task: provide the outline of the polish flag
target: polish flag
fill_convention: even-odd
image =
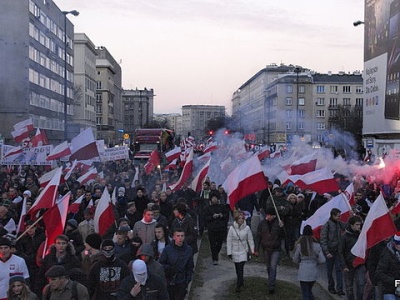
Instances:
[[[45,188],[55,175],[57,174],[58,170],[57,168],[54,169],[42,175],[38,180],[41,188]]]
[[[167,162],[172,162],[174,160],[179,158],[181,153],[181,148],[177,146],[175,148],[165,153],[165,155]]]
[[[210,152],[212,152],[218,149],[217,142],[212,142],[210,143],[206,146],[206,147],[203,152],[204,154]]]
[[[103,236],[111,225],[115,222],[115,217],[112,204],[111,202],[110,195],[107,189],[104,189],[101,198],[100,198],[95,210],[94,217],[94,224],[95,232]]]
[[[339,187],[331,172],[328,168],[324,168],[302,175],[293,175],[289,176],[285,183],[289,181],[293,183],[299,187],[303,190],[310,189],[320,194],[329,192],[336,191],[340,188]]]
[[[91,167],[93,163],[93,161],[91,160],[82,160],[84,161],[79,161],[77,166],[78,167],[76,168],[80,170],[80,172],[87,172]]]
[[[11,134],[16,143],[20,143],[24,140],[30,137],[30,132],[27,127],[23,127],[23,128],[18,129],[11,132]]]
[[[80,206],[85,195],[83,194],[72,203],[69,205],[68,209],[68,213],[71,213],[76,214],[79,210]]]
[[[315,151],[313,154],[307,155],[296,161],[291,164],[287,170],[290,175],[303,175],[307,173],[315,171],[317,160],[317,154]]]
[[[76,160],[86,160],[99,157],[99,154],[95,139],[91,128],[88,128],[80,133],[78,136],[74,137],[71,141],[71,152],[70,161]]]
[[[198,161],[206,162],[206,161],[210,160],[211,156],[211,152],[207,152],[197,158]]]
[[[20,122],[14,125],[13,126],[14,130],[18,130],[21,129],[26,128],[27,131],[31,132],[34,128],[33,122],[31,118],[27,118],[29,119]]]
[[[14,148],[10,148],[12,149],[10,150],[4,155],[3,159],[7,158],[8,160],[12,160],[17,156],[22,153],[23,153],[23,149],[20,147],[12,147]]]
[[[74,161],[70,167],[63,170],[67,172],[64,177],[65,180],[67,181],[70,177],[73,172],[76,168],[78,164],[76,159],[75,161],[74,159]]]
[[[266,158],[270,157],[270,148],[267,144],[266,146],[262,147],[259,151],[257,155],[260,161]]]
[[[351,250],[351,253],[357,257],[353,262],[353,265],[356,266],[361,264],[365,262],[366,255],[366,251],[380,242],[390,237],[396,233],[396,228],[388,209],[384,199],[381,192],[378,197],[373,203],[367,215],[365,220],[360,234],[355,244]]]
[[[62,167],[58,167],[60,168],[55,169],[54,175],[44,189],[39,195],[28,212],[29,215],[34,216],[40,209],[51,208],[54,206],[56,197],[58,193],[58,187],[60,183],[60,180],[62,172]]]
[[[32,147],[36,147],[46,145],[50,144],[48,142],[48,141],[47,137],[44,131],[42,131],[38,128],[37,128],[35,136],[31,139]]]
[[[45,233],[46,237],[45,244],[43,251],[43,258],[46,254],[48,249],[50,249],[50,246],[53,245],[57,236],[63,234],[67,216],[68,212],[69,201],[71,196],[71,191],[58,200],[54,206],[43,214],[43,221],[45,225]]]
[[[91,180],[95,180],[97,177],[98,173],[96,168],[94,167],[90,169],[89,170],[89,171],[84,174],[77,179],[78,182],[82,185],[83,185],[90,181]]]
[[[159,165],[160,165],[160,159],[159,154],[157,150],[153,150],[150,155],[149,159],[147,162],[144,166],[145,173],[148,175]]]
[[[46,159],[47,161],[52,160],[53,160],[67,156],[68,156],[71,154],[71,150],[70,149],[67,141],[64,141],[64,142],[58,145],[51,151]]]
[[[354,196],[355,194],[354,189],[354,185],[355,184],[351,183],[346,188],[344,192],[347,197],[347,198],[349,202],[350,206],[354,206],[356,204]]]
[[[187,158],[180,177],[178,181],[174,184],[170,186],[170,187],[172,191],[176,191],[180,189],[187,180],[191,177],[193,169],[193,148],[191,148],[189,154],[189,155]]]
[[[224,174],[228,174],[233,169],[233,165],[231,157],[229,156],[228,158],[223,161],[220,165],[221,170]]]
[[[174,159],[174,160],[164,167],[163,170],[172,170],[177,168],[177,159]]]
[[[23,200],[22,208],[21,210],[20,217],[17,229],[17,233],[24,232],[25,230],[25,217],[27,213],[26,204],[28,198],[24,197]]]
[[[281,156],[281,151],[279,150],[274,151],[276,152],[271,153],[269,157],[272,158],[277,158]]]
[[[201,169],[192,181],[190,187],[192,189],[196,192],[200,192],[202,190],[202,186],[205,179],[207,175],[209,170],[210,164],[211,159],[209,159]]]
[[[222,185],[227,192],[231,210],[233,210],[236,204],[240,199],[256,192],[267,188],[267,182],[264,175],[260,162],[257,156],[252,156],[237,167],[231,172],[225,181]]]
[[[331,210],[334,208],[341,210],[341,221],[346,222],[350,215],[351,208],[348,203],[347,197],[342,193],[332,198],[330,201],[329,201],[316,210],[314,214],[306,220],[302,222],[300,231],[302,234],[303,229],[306,225],[310,225],[313,230],[313,236],[319,240],[322,227],[329,219]]]

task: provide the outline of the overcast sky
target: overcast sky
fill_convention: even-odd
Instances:
[[[363,26],[353,27],[352,22],[364,18],[364,0],[168,0],[54,0],[61,10],[78,10],[81,14],[76,17],[69,15],[69,19],[75,24],[75,32],[86,33],[96,46],[105,46],[116,60],[121,63],[122,73],[122,84],[124,89],[153,88],[156,95],[154,103],[155,113],[181,113],[181,106],[190,104],[223,105],[227,107],[227,113],[231,112],[231,94],[253,75],[270,63],[299,65],[322,73],[343,71],[350,72],[363,69]]]

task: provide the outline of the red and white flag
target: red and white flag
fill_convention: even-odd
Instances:
[[[62,167],[58,167],[60,168],[54,169],[56,170],[53,177],[51,179],[44,189],[39,195],[28,212],[29,215],[34,216],[40,209],[51,208],[54,206],[56,197],[58,193],[58,187],[60,183],[60,180],[62,171]]]
[[[82,195],[75,200],[74,202],[69,205],[68,209],[68,213],[72,213],[74,214],[78,212],[83,199],[85,195],[84,194]]]
[[[266,158],[270,157],[270,148],[267,144],[266,146],[262,147],[259,151],[257,155],[260,161]]]
[[[172,162],[174,160],[179,158],[181,153],[181,148],[177,146],[175,146],[175,148],[165,153],[165,155],[167,162]]]
[[[77,160],[86,160],[99,157],[99,153],[93,133],[92,129],[89,127],[71,140],[71,143],[70,147],[71,151],[70,161]]]
[[[68,180],[73,172],[77,166],[78,164],[77,160],[74,160],[71,166],[63,170],[66,171],[66,175],[65,173],[64,178],[66,180]]]
[[[94,167],[90,169],[89,170],[89,171],[84,174],[77,179],[78,182],[82,185],[83,185],[90,181],[91,180],[95,180],[97,177],[98,173],[96,168]]]
[[[22,208],[21,210],[20,217],[17,229],[17,234],[21,232],[25,231],[25,217],[27,213],[26,204],[28,198],[24,197],[23,200]]]
[[[25,139],[29,138],[30,134],[30,131],[25,127],[23,128],[22,128],[12,131],[11,134],[16,143],[20,143],[24,141]]]
[[[69,201],[71,196],[71,191],[58,200],[54,206],[43,214],[43,221],[45,225],[45,233],[46,237],[45,246],[43,250],[43,257],[46,255],[47,251],[50,247],[55,242],[55,238],[59,235],[63,234],[67,216],[68,212]]]
[[[257,156],[252,156],[237,167],[231,172],[223,184],[222,184],[226,192],[227,191],[229,203],[232,210],[233,210],[237,202],[241,199],[249,195],[259,191],[267,188],[267,182],[265,177],[259,160]]]
[[[172,191],[176,191],[180,189],[187,180],[191,177],[193,169],[193,148],[191,148],[189,154],[189,155],[187,158],[180,177],[178,181],[174,184],[170,186],[170,187]]]
[[[23,149],[20,147],[15,147],[11,148],[4,156],[3,159],[7,158],[9,160],[13,160],[14,158],[22,153],[23,153]]]
[[[206,162],[211,159],[211,152],[206,152],[208,153],[205,153],[202,155],[198,157],[197,156],[197,160],[202,162]]]
[[[164,170],[172,170],[177,169],[177,161],[179,160],[175,159],[172,161],[167,165],[162,169]]]
[[[159,154],[157,150],[153,150],[150,155],[149,159],[147,162],[144,166],[145,173],[148,175],[159,165],[160,165],[160,159]]]
[[[335,191],[339,189],[337,182],[334,178],[331,171],[327,168],[323,168],[303,175],[293,175],[289,176],[285,183],[289,181],[292,182],[303,190],[310,189],[320,194]]]
[[[303,229],[306,225],[310,225],[312,228],[314,237],[320,239],[320,234],[322,227],[329,219],[331,210],[334,208],[341,210],[341,221],[346,222],[350,215],[350,211],[351,209],[348,203],[347,197],[342,193],[333,198],[317,209],[313,215],[306,220],[302,222],[300,231],[302,234]]]
[[[381,193],[378,197],[373,203],[367,215],[365,220],[360,234],[355,244],[351,250],[351,253],[357,257],[353,262],[353,265],[356,266],[363,263],[366,257],[366,251],[380,242],[390,237],[396,233],[396,228],[388,209],[384,199]]]
[[[206,146],[206,147],[203,152],[204,154],[210,152],[212,152],[218,149],[217,142],[212,142],[210,143]]]
[[[344,192],[346,195],[349,202],[350,206],[354,206],[356,204],[354,194],[355,196],[354,188],[354,184],[352,183],[350,183],[346,188]]]
[[[72,153],[71,152],[69,145],[67,141],[64,141],[64,142],[58,145],[51,151],[46,159],[47,161],[52,160],[53,160],[67,156],[68,156]]]
[[[31,132],[34,128],[33,122],[31,118],[29,118],[25,120],[18,123],[14,125],[13,126],[14,130],[18,130],[24,128],[26,128],[27,131]]]
[[[296,161],[291,164],[287,170],[290,175],[303,175],[307,173],[315,171],[316,167],[317,159],[317,154],[318,153],[314,152],[312,154],[308,155],[307,155]]]
[[[276,150],[275,152],[271,153],[269,157],[272,158],[279,158],[281,155],[282,154],[280,150]]]
[[[195,177],[192,181],[190,187],[192,189],[196,192],[200,192],[202,190],[202,186],[205,179],[207,175],[209,170],[211,158],[205,164],[199,171]]]
[[[99,200],[95,210],[94,217],[94,224],[95,232],[103,236],[111,225],[115,222],[115,217],[112,204],[111,201],[110,195],[107,189],[104,189],[104,190],[100,199]]]
[[[37,128],[35,136],[31,139],[32,147],[36,147],[46,145],[50,144],[48,142],[48,141],[47,137],[44,131],[42,131],[38,128]]]
[[[43,174],[38,180],[41,188],[43,188],[47,186],[47,185],[53,178],[59,170],[57,169],[59,168],[55,168],[48,172]]]

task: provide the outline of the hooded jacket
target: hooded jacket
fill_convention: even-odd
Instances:
[[[150,243],[154,240],[155,236],[154,230],[157,223],[154,219],[150,222],[145,222],[143,218],[142,219],[142,220],[135,223],[133,229],[133,236],[137,236],[141,238],[143,243]]]

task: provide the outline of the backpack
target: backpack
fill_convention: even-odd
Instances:
[[[76,300],[80,299],[78,297],[77,287],[77,283],[76,281],[72,281],[72,296],[71,300]],[[50,300],[51,294],[52,293],[49,286],[49,288],[46,289],[43,294],[44,295],[46,300]]]

